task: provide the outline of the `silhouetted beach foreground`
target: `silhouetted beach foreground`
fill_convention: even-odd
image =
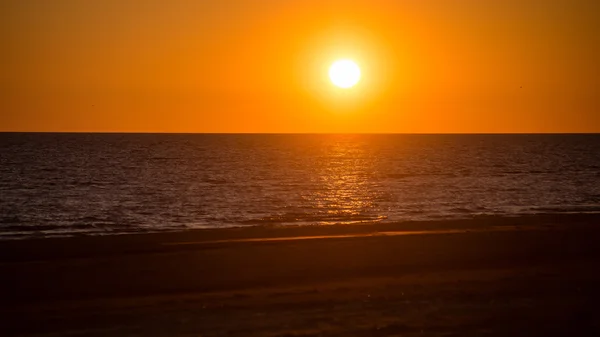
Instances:
[[[345,226],[259,227],[155,234],[0,241],[1,335],[50,336],[494,336],[591,336],[600,333],[600,243],[600,215],[580,214],[456,221]]]

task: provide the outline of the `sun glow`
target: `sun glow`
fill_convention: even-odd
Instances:
[[[337,86],[341,88],[350,88],[356,85],[359,81],[361,76],[361,72],[359,67],[354,61],[345,59],[343,60],[339,60],[333,63],[329,69],[329,76],[332,83]]]

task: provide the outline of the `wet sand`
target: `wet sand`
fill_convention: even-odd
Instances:
[[[505,219],[341,226],[264,227],[136,235],[29,240],[0,242],[0,329],[3,335],[43,336],[591,336],[600,335],[600,215],[564,215]]]

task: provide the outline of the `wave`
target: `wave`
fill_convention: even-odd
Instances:
[[[553,206],[531,207],[530,206],[529,211],[533,213],[551,213],[549,214],[556,213],[600,213],[600,205],[562,205],[558,206]]]
[[[0,218],[0,224],[14,224],[21,223],[23,222],[21,218],[17,216],[5,216]],[[6,226],[2,226],[2,228],[6,228]]]
[[[249,225],[278,224],[293,224],[306,223],[323,224],[350,223],[379,222],[388,218],[384,215],[337,215],[315,214],[289,213],[287,214],[270,216],[239,221],[240,224]]]
[[[395,179],[399,180],[404,179],[420,177],[456,177],[457,175],[456,173],[450,172],[446,172],[444,173],[390,173],[385,175],[386,178],[391,179]],[[467,176],[469,175],[464,175]]]

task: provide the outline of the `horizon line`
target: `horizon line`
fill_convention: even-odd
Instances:
[[[595,135],[600,134],[600,131],[596,132],[175,132],[153,131],[0,131],[0,134],[141,134],[190,135]]]

